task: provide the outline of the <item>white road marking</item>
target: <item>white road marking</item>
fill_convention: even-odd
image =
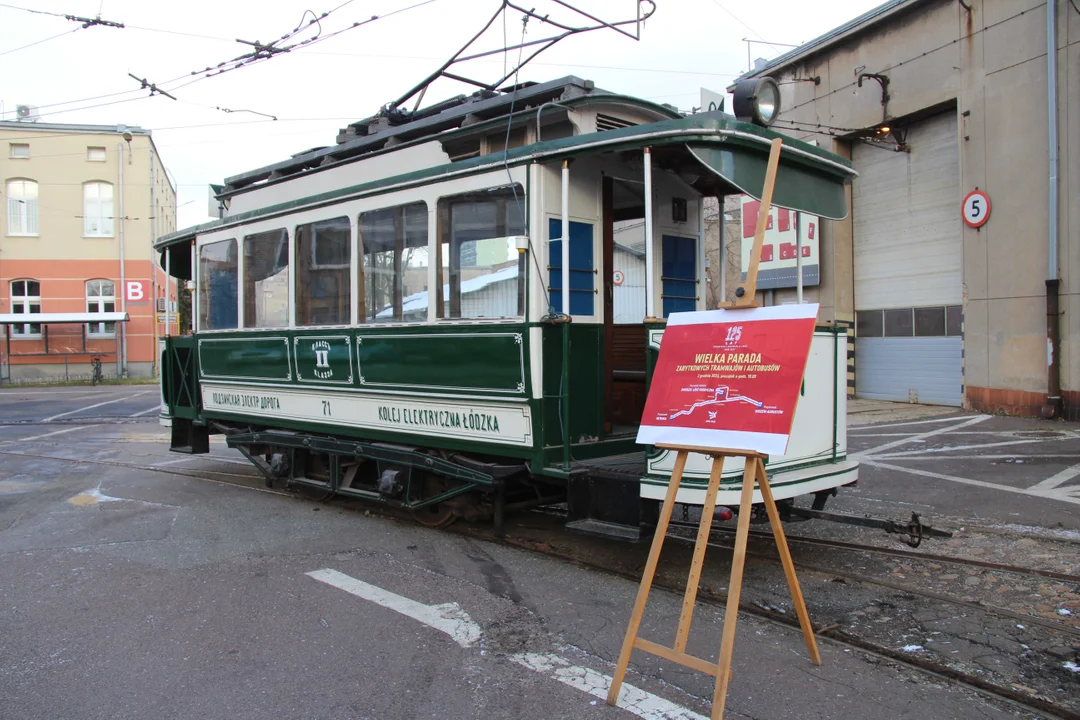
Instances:
[[[137,412],[129,416],[133,418],[141,416],[154,411],[160,411],[162,405],[158,404],[145,410]]]
[[[57,435],[64,434],[80,430],[93,428],[99,426],[99,424],[93,424],[91,425],[81,425],[67,428],[47,433],[14,440],[7,440],[0,444],[14,444],[33,441]]]
[[[917,450],[906,450],[893,453],[874,453],[873,457],[903,457],[966,450],[975,450],[1013,445],[1051,442],[1056,439],[1046,439],[1015,440],[989,443],[961,445],[957,445]],[[1059,440],[1066,438],[1055,438]]]
[[[906,461],[911,460],[923,460],[939,462],[945,460],[984,460],[991,461],[1014,460],[1021,464],[1038,459],[1080,459],[1080,454],[1071,453],[1007,454],[972,454],[950,455],[946,457],[926,455],[913,455],[901,453],[874,455],[874,459],[883,458],[901,458]]]
[[[454,602],[431,606],[424,605],[411,599],[398,595],[331,569],[322,569],[306,573],[312,578],[407,616],[448,635],[463,648],[470,647],[479,641],[481,633],[479,626]]]
[[[456,602],[428,606],[328,568],[306,573],[309,577],[375,603],[418,621],[448,635],[463,648],[471,647],[481,640],[481,629]],[[613,678],[590,668],[574,665],[554,653],[519,653],[507,657],[513,662],[598,698],[605,699]],[[625,682],[618,698],[618,706],[645,720],[706,720],[703,716]]]
[[[903,422],[875,424],[871,423],[862,425],[849,425],[849,431],[857,431],[861,429],[873,429],[905,426],[912,425],[919,425],[955,421],[960,419],[964,416],[957,416],[953,416],[915,421],[907,421]]]
[[[911,468],[880,462],[875,459],[864,458],[859,461],[868,466],[897,471],[919,476],[945,480],[963,484],[1040,498],[1049,498],[1080,505],[1080,498],[1075,497],[1056,489],[1037,491],[1027,488],[1020,488],[950,475]]]
[[[56,419],[70,415],[76,414],[84,411],[94,409],[106,405],[126,400],[152,392],[148,390],[119,398],[105,401],[81,408],[44,418],[41,422],[50,422]]]
[[[156,468],[178,464],[191,461],[196,458],[193,456],[188,456],[166,461],[155,463],[151,466]]]
[[[509,656],[511,661],[605,701],[613,678],[588,668],[572,665],[560,656],[549,653],[521,653]],[[620,691],[617,705],[637,716],[651,720],[706,720],[704,716],[628,684],[624,683]]]
[[[1053,489],[1080,475],[1080,463],[1065,469],[1050,477],[1030,487],[1029,490],[1042,490]]]
[[[848,457],[859,458],[872,454],[879,453],[899,446],[956,430],[989,420],[993,416],[987,415],[980,415],[952,426],[929,431],[893,441],[855,453]]]

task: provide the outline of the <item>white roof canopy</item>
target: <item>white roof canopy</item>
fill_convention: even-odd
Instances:
[[[0,313],[0,325],[13,324],[67,324],[105,322],[125,322],[129,320],[127,312],[105,312],[99,313],[75,312],[73,313]]]

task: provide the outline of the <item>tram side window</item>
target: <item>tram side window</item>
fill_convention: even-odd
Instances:
[[[199,262],[199,330],[238,329],[238,263],[237,242],[235,238],[203,245],[200,249]]]
[[[347,216],[296,226],[296,324],[300,326],[348,324],[351,320],[350,279],[351,244],[350,224]]]
[[[423,201],[409,204],[362,213],[359,217],[360,247],[362,267],[359,279],[362,322],[409,321],[422,321],[427,319],[429,254],[428,247],[428,214],[426,205]]]
[[[289,282],[288,235],[285,228],[244,236],[244,328],[266,328],[287,326],[289,321]]]
[[[512,236],[524,235],[525,195],[520,184],[441,198],[438,205],[439,219],[439,263],[443,284],[441,297],[437,298],[440,318],[487,318],[518,317],[524,315],[524,255],[519,255]]]

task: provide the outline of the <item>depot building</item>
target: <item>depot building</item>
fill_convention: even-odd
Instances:
[[[743,78],[772,78],[779,86],[782,107],[773,128],[851,159],[859,175],[850,188],[850,216],[844,221],[822,223],[806,300],[822,303],[821,320],[854,325],[849,382],[856,397],[961,406],[983,411],[1080,418],[1080,132],[1080,13],[1066,0],[893,0],[771,61],[762,61]],[[764,300],[791,302],[795,291],[785,287]]]

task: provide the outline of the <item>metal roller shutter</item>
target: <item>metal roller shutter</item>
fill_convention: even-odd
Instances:
[[[860,143],[853,148],[853,162],[860,175],[853,183],[854,287],[858,324],[856,343],[856,395],[866,398],[962,405],[962,340],[956,327],[951,333],[934,323],[917,326],[921,308],[932,314],[938,308],[949,307],[957,311],[962,302],[962,260],[957,123],[955,110],[909,125],[906,140],[911,152],[896,152]],[[912,309],[914,322],[894,322],[905,314],[896,312],[879,315],[880,311]]]

